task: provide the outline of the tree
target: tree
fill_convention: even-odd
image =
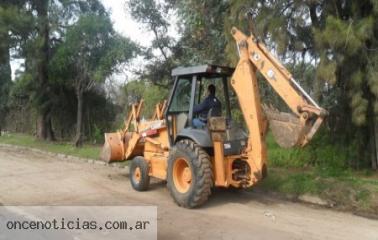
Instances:
[[[182,58],[181,59],[184,63],[193,65],[198,64],[211,63],[223,65],[227,65],[229,62],[226,55],[225,49],[227,42],[227,36],[230,34],[224,34],[226,20],[230,17],[230,1],[216,0],[200,1],[202,0],[191,0],[187,1],[171,1],[172,6],[176,11],[181,26],[179,29],[181,35],[180,44],[183,48]]]
[[[7,9],[4,9],[4,6],[0,6],[0,26],[3,26],[0,29],[0,136],[2,131],[2,127],[7,108],[7,100],[11,83],[11,77],[10,56],[9,50],[10,46],[9,40],[10,41],[8,33],[9,29],[5,26],[8,26],[8,23],[4,23],[8,20],[7,17]]]
[[[10,64],[11,58],[10,50],[17,45],[17,40],[24,35],[25,32],[27,32],[26,27],[27,21],[28,23],[30,19],[24,11],[20,10],[20,6],[25,2],[20,0],[19,1],[1,0],[0,3],[0,134],[1,136],[2,127],[8,108],[8,102],[9,94],[11,87],[12,83],[11,68]]]
[[[57,47],[65,35],[66,28],[73,24],[77,21],[79,15],[88,12],[105,12],[105,10],[98,0],[90,0],[86,1],[82,0],[77,1],[59,0],[55,1],[47,0],[1,0],[1,21],[2,23],[0,32],[6,33],[1,35],[1,49],[6,49],[6,51],[1,50],[0,52],[9,54],[10,48],[15,57],[25,59],[24,69],[26,70],[20,76],[22,83],[16,88],[23,87],[25,91],[22,95],[22,98],[28,97],[30,101],[26,104],[31,106],[37,114],[36,134],[38,138],[42,139],[53,140],[54,136],[52,120],[54,108],[58,103],[59,89],[54,79],[49,76],[49,63]],[[8,68],[7,74],[1,75],[10,79],[9,61],[5,60],[5,64],[1,64],[5,72]],[[13,94],[13,98],[21,95]],[[22,92],[21,88],[16,92]],[[5,101],[1,101],[4,106]],[[7,94],[2,95],[4,98]]]
[[[359,153],[366,160],[370,159],[371,165],[374,169],[378,169],[378,130],[377,126],[378,114],[378,73],[377,69],[378,59],[376,46],[378,42],[378,25],[377,21],[378,13],[378,1],[346,1],[344,5],[341,1],[337,1],[334,5],[324,1],[323,8],[327,13],[320,16],[312,16],[312,21],[318,25],[314,30],[315,48],[319,56],[319,64],[317,68],[318,80],[331,84],[333,91],[340,94],[336,100],[339,107],[332,106],[333,114],[331,119],[334,131],[338,133],[345,131],[345,124],[351,126],[347,136],[349,139],[353,139],[357,134],[359,139]],[[353,164],[358,167],[360,163],[355,161]],[[313,7],[319,8],[319,4]],[[361,164],[368,163],[368,160]]]
[[[35,67],[36,71],[35,80],[34,80],[36,92],[35,99],[38,113],[37,122],[37,137],[40,139],[54,140],[55,138],[52,128],[51,117],[51,102],[48,100],[51,99],[51,87],[49,86],[48,65],[50,57],[50,31],[48,11],[49,11],[49,0],[42,0],[40,1],[32,1],[32,5],[37,13],[37,36],[34,42],[34,53],[36,61]]]
[[[134,57],[136,47],[129,39],[121,37],[113,30],[111,21],[106,13],[97,15],[93,14],[82,15],[75,25],[67,29],[67,33],[63,43],[58,48],[51,65],[55,72],[56,76],[65,76],[61,81],[67,81],[67,83],[74,87],[77,99],[77,109],[76,136],[74,142],[76,146],[82,146],[83,105],[84,101],[84,94],[99,84],[104,82],[106,78],[114,72],[119,64],[125,62]]]
[[[312,82],[309,78],[304,84],[308,87],[308,91],[330,112],[327,123],[330,130],[329,134],[333,140],[332,144],[339,144],[350,147],[355,145],[359,147],[355,150],[357,157],[349,161],[349,166],[355,167],[366,166],[370,160],[374,169],[377,165],[376,135],[377,107],[376,75],[377,53],[377,13],[378,5],[377,1],[354,1],[350,0],[342,1],[311,0],[303,1],[296,0],[288,1],[263,0],[258,1],[236,0],[231,6],[231,14],[237,14],[240,9],[252,9],[257,36],[280,56],[284,62],[295,67],[302,63],[315,65]]]
[[[180,55],[180,48],[177,48],[175,41],[168,33],[170,25],[169,18],[171,7],[169,3],[162,1],[159,2],[154,0],[128,0],[127,5],[128,9],[132,17],[137,21],[143,24],[149,32],[153,33],[154,39],[151,44],[151,46],[146,49],[141,49],[147,63],[145,67],[142,71],[137,73],[142,79],[147,79],[153,83],[158,85],[165,86],[172,84],[171,73],[171,69],[178,63],[175,61],[176,55]]]

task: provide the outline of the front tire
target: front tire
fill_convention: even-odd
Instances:
[[[177,142],[175,147],[171,150],[168,161],[167,185],[171,195],[178,205],[187,208],[192,208],[197,207],[206,202],[211,193],[211,189],[213,185],[213,178],[212,167],[209,155],[200,147],[190,140],[186,139]]]
[[[130,174],[129,172],[130,180],[131,184],[134,189],[138,191],[145,191],[148,189],[150,181],[149,170],[149,166],[148,164],[143,157],[139,156],[136,156],[132,161],[130,167]]]

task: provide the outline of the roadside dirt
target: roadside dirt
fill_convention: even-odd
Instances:
[[[128,179],[128,172],[124,169],[112,168],[94,164],[60,161],[42,154],[0,147],[0,204],[5,205],[156,205],[158,209],[158,239],[288,239],[367,239],[378,240],[378,221],[340,212],[314,208],[305,205],[279,200],[254,193],[236,190],[216,190],[207,204],[199,209],[189,210],[177,207],[171,198],[163,182],[153,181],[149,191],[141,193],[133,190]]]

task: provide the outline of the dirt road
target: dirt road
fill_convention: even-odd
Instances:
[[[369,239],[378,240],[378,221],[364,218],[345,213],[322,209],[318,209],[300,204],[271,199],[263,196],[242,191],[222,190],[215,191],[208,203],[200,209],[190,210],[177,207],[173,202],[163,182],[152,182],[150,191],[141,193],[132,190],[128,178],[127,170],[86,163],[58,161],[52,158],[36,153],[0,147],[0,203],[4,205],[158,205],[158,239],[304,239],[338,239],[342,240],[355,239]]]

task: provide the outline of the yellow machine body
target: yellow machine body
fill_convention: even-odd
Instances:
[[[237,97],[248,133],[245,144],[238,155],[225,155],[225,141],[227,133],[227,125],[224,117],[210,117],[207,122],[207,127],[212,143],[212,153],[204,157],[209,159],[211,172],[211,186],[226,187],[251,187],[267,175],[267,152],[265,140],[267,129],[269,125],[278,143],[283,147],[304,146],[309,142],[320,126],[326,114],[325,110],[319,107],[295,81],[291,75],[277,59],[267,51],[266,47],[253,36],[247,36],[234,27],[232,33],[238,47],[240,59],[230,79],[230,83]],[[190,152],[180,156],[177,152],[176,144],[180,141],[172,140],[178,138],[177,127],[180,123],[180,115],[165,116],[167,102],[157,104],[153,119],[141,122],[140,117],[143,101],[133,105],[123,130],[115,133],[106,133],[102,157],[106,161],[115,161],[130,160],[137,156],[142,157],[147,164],[148,176],[166,180],[171,175],[171,181],[174,186],[171,194],[177,197],[176,201],[180,206],[193,207],[202,204],[202,200],[197,202],[184,199],[186,191],[191,191],[190,187],[197,182],[198,173],[193,170],[193,164],[187,159]],[[269,107],[261,105],[256,72],[261,73],[274,90],[286,103],[293,113],[289,114],[281,113]],[[201,157],[205,152],[189,139],[181,139],[181,144],[198,152],[194,153]],[[138,185],[143,166],[139,164],[133,172],[136,178],[131,177],[137,189],[145,189]],[[170,170],[168,169],[170,155],[178,156]],[[208,190],[201,194],[206,195]]]

